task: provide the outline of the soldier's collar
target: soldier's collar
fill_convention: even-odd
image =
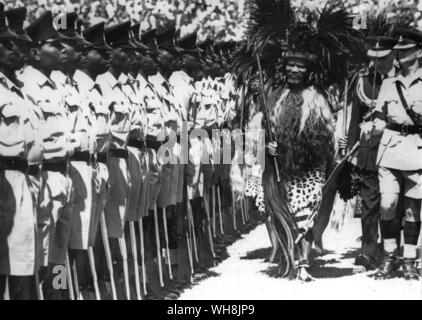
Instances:
[[[113,74],[109,71],[107,71],[104,75],[104,76],[106,80],[113,89],[120,84],[119,80],[115,78]]]
[[[57,88],[55,83],[49,78],[45,75],[39,70],[35,68],[31,67],[33,70],[30,74],[30,78],[34,80],[39,87],[41,88],[47,85],[54,89],[56,89]]]
[[[81,83],[84,87],[86,85],[91,90],[94,88],[95,82],[90,76],[81,70],[77,69],[74,74],[73,76],[73,80],[81,86],[82,88]]]
[[[149,85],[148,81],[139,73],[136,78],[136,79],[139,83],[140,89],[145,88]]]

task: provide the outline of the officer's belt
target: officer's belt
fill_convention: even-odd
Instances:
[[[27,174],[29,166],[27,160],[22,159],[18,157],[0,157],[0,166],[1,170],[10,170],[19,171]]]
[[[44,162],[42,167],[44,171],[59,172],[57,173],[67,174],[68,168],[68,161],[64,159],[56,159],[58,160],[47,161],[49,162]]]
[[[71,156],[70,161],[74,161],[90,163],[92,162],[93,158],[89,151],[85,151],[83,152],[76,152]]]
[[[112,158],[128,159],[128,151],[127,149],[117,148],[110,148],[109,151],[109,156]]]
[[[128,143],[128,146],[131,147],[136,148],[140,150],[144,149],[146,145],[145,146],[145,141],[141,140],[130,139]]]
[[[387,124],[386,128],[393,131],[402,133],[403,135],[414,134],[421,134],[422,136],[422,126],[417,126],[392,123],[391,122]]]
[[[108,153],[97,153],[97,162],[105,164],[107,164],[108,158]]]

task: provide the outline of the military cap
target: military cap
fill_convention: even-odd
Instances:
[[[153,30],[150,30],[141,34],[141,42],[147,46],[152,54],[158,55],[159,53],[158,49],[156,36],[157,34],[156,29],[151,29]]]
[[[159,33],[157,35],[157,41],[158,47],[159,49],[163,49],[170,52],[171,53],[180,53],[183,51],[177,46],[176,39],[176,28],[174,27],[170,27],[163,30]]]
[[[93,48],[99,50],[105,51],[112,50],[112,48],[106,43],[104,33],[105,22],[101,22],[100,23],[93,25],[82,32],[85,39],[91,43]]]
[[[199,43],[198,46],[202,51],[202,57],[203,57],[207,56],[209,52],[209,48],[213,45],[213,41],[209,38]]]
[[[76,13],[74,12],[69,12],[61,17],[66,19],[64,21],[65,23],[63,27],[60,25],[58,29],[59,32],[68,38],[68,41],[75,45],[80,46],[89,47],[91,44],[87,41],[80,35],[78,34],[77,29],[77,23],[78,17]]]
[[[76,24],[76,32],[80,35],[82,35],[83,20],[81,19],[77,19]]]
[[[127,21],[122,23],[114,25],[105,29],[105,35],[106,41],[111,47],[116,48],[132,49],[136,49],[136,48],[129,40],[129,33],[131,24],[130,21]]]
[[[4,8],[4,4],[2,3],[0,3],[0,39],[7,40],[14,40],[18,39],[18,37],[15,33],[10,31],[8,27],[6,25],[6,18]]]
[[[29,37],[37,44],[45,42],[56,42],[65,40],[69,40],[65,35],[60,34],[54,29],[53,24],[53,17],[51,11],[46,11],[37,19],[26,28],[26,31]]]
[[[397,40],[394,38],[386,36],[370,36],[365,39],[365,43],[368,49],[367,53],[368,57],[375,58],[382,58],[388,56],[392,51],[394,47],[397,43]]]
[[[31,38],[26,34],[23,27],[26,17],[27,11],[26,7],[20,7],[18,8],[14,8],[6,11],[5,13],[8,23],[9,28],[15,33],[16,33],[20,40],[27,42],[32,42]]]
[[[398,41],[396,45],[395,44],[394,49],[399,50],[405,50],[413,48],[422,45],[422,32],[418,30],[414,29],[399,29],[396,34],[398,37]]]
[[[198,47],[197,32],[196,32],[189,34],[178,40],[178,44],[183,51],[189,53],[195,53],[199,54],[203,51]]]
[[[151,53],[151,51],[148,46],[141,42],[140,37],[140,23],[137,23],[133,25],[132,24],[129,36],[130,40],[138,49],[140,51],[144,53]]]

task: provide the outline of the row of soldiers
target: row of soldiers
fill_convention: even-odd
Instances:
[[[183,140],[188,138],[185,133],[195,129],[211,130],[232,127],[238,98],[229,69],[230,52],[236,47],[234,43],[197,42],[196,32],[178,40],[175,27],[140,33],[140,25],[127,22],[108,27],[101,23],[88,27],[82,33],[78,28],[77,15],[71,12],[57,19],[48,10],[25,29],[26,8],[16,8],[4,12],[4,5],[0,5],[0,297],[7,296],[11,299],[175,299],[180,291],[224,256],[224,247],[239,236],[238,228],[246,217],[232,212],[232,198],[228,180],[230,165],[215,163],[201,164],[202,154],[213,151],[210,140],[194,139],[188,141],[190,163],[181,161]]]

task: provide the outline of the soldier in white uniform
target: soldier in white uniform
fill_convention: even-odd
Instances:
[[[15,43],[19,38],[5,27],[4,5],[0,3],[0,141],[0,188],[2,190],[0,198],[0,300],[3,300],[7,280],[8,282],[10,300],[22,300],[35,299],[35,287],[34,274],[38,272],[36,262],[36,212],[30,188],[30,182],[28,176],[29,164],[41,161],[42,151],[36,137],[36,130],[29,111],[31,102],[27,99],[21,90],[21,85],[14,72],[22,67],[22,55]]]
[[[39,247],[40,251],[38,255],[40,266],[48,267],[44,284],[44,297],[48,299],[61,299],[61,292],[53,287],[53,277],[52,271],[55,265],[64,265],[67,251],[71,228],[73,195],[72,182],[68,175],[68,157],[74,153],[74,146],[69,139],[72,135],[64,97],[50,77],[53,70],[58,68],[60,60],[60,51],[63,47],[58,42],[64,38],[56,32],[52,24],[53,20],[51,12],[47,11],[25,29],[33,41],[35,48],[31,51],[30,64],[24,71],[21,76],[24,81],[23,90],[30,100],[41,109],[44,119],[41,123],[40,133],[43,139],[44,151],[43,155],[42,178],[43,184],[39,201],[38,222],[38,235],[42,243]]]
[[[126,69],[133,46],[128,41],[127,37],[130,26],[130,22],[125,22],[105,29],[105,37],[107,42],[113,49],[111,55],[110,66],[107,72],[98,76],[96,81],[99,85],[111,115],[111,131],[112,137],[109,152],[109,158],[107,163],[110,175],[109,185],[110,184],[109,195],[105,209],[105,214],[108,232],[114,263],[118,263],[119,269],[115,271],[116,277],[121,274],[125,248],[123,235],[130,188],[130,179],[127,162],[128,156],[127,146],[131,129],[131,109],[130,102],[124,93],[122,83],[118,80],[120,76]],[[126,298],[130,293],[126,292]],[[118,281],[123,282],[121,278]]]

